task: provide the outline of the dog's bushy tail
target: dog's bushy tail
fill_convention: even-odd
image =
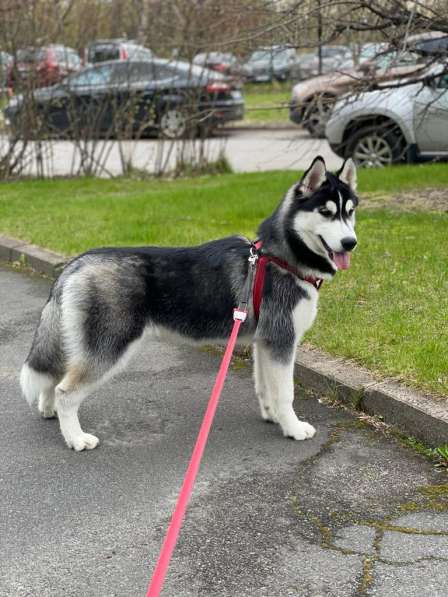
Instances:
[[[39,324],[36,330],[32,345],[27,359],[22,367],[20,374],[20,386],[27,401],[31,406],[38,398],[40,393],[55,387],[63,374],[63,357],[61,349],[61,341],[60,308],[54,299],[50,299],[43,309]]]

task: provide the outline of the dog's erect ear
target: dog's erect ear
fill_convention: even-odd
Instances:
[[[309,196],[321,186],[326,179],[326,168],[324,160],[321,156],[317,156],[313,161],[309,169],[304,174],[297,188],[302,192],[304,196]]]
[[[341,168],[337,174],[339,179],[346,184],[355,192],[357,187],[357,173],[355,164],[352,158],[348,158],[343,164]]]

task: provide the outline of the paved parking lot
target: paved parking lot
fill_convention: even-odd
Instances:
[[[233,170],[237,172],[249,172],[279,169],[306,169],[314,157],[319,154],[324,157],[330,169],[339,167],[341,161],[331,150],[326,140],[311,139],[300,127],[286,129],[269,129],[265,130],[229,128],[220,130],[214,137],[207,140],[203,148],[205,154],[215,160],[224,152]],[[182,143],[154,140],[114,142],[97,141],[95,147],[90,143],[82,147],[85,156],[94,156],[96,161],[104,166],[102,176],[119,175],[123,173],[123,158],[131,163],[133,167],[150,172],[173,167],[177,158],[181,155],[188,161],[189,157],[199,155],[199,141]],[[26,170],[26,174],[36,174],[39,167],[43,168],[46,175],[61,176],[76,172],[79,165],[80,152],[74,143],[66,141],[41,142],[41,154],[44,158],[41,164],[36,159],[37,143],[30,143],[30,151],[33,157]]]
[[[445,477],[435,471],[425,459],[362,425],[345,413],[297,393],[297,413],[317,427],[317,437],[302,443],[284,439],[277,428],[260,420],[249,369],[241,366],[230,371],[193,498],[163,593],[171,597],[315,597],[396,596],[443,597],[448,583],[448,494]],[[0,398],[3,409],[0,424],[0,597],[100,596],[133,597],[144,594],[220,360],[213,352],[152,343],[131,363],[130,368],[97,392],[80,410],[84,429],[99,434],[101,445],[92,452],[75,453],[64,447],[56,420],[41,420],[20,395],[17,374],[29,346],[37,319],[50,287],[45,279],[0,268],[0,340],[2,355],[0,366]]]

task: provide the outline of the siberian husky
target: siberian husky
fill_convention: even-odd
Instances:
[[[101,248],[88,251],[68,263],[53,287],[40,319],[29,354],[21,370],[20,380],[23,393],[30,404],[38,399],[38,408],[43,417],[58,417],[62,434],[67,445],[77,451],[96,448],[99,439],[82,431],[77,412],[83,400],[108,378],[123,367],[131,353],[139,348],[145,331],[158,336],[177,337],[207,343],[226,340],[232,328],[232,313],[239,300],[247,278],[250,241],[238,235],[189,248]],[[330,280],[338,269],[348,269],[350,262],[350,251],[355,247],[356,169],[352,160],[348,159],[337,174],[327,173],[323,158],[318,155],[300,180],[291,187],[273,214],[260,225],[259,234],[264,253],[277,260],[268,262],[258,322],[251,304],[243,328],[244,340],[253,342],[255,391],[258,398],[263,419],[279,424],[284,436],[299,440],[313,437],[316,431],[311,425],[298,419],[293,408],[294,389],[293,376],[296,347],[315,319],[319,292],[310,279]],[[277,265],[280,260],[288,267]]]

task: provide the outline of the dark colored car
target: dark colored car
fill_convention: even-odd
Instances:
[[[102,62],[106,62],[114,60],[133,60],[139,61],[152,60],[154,56],[151,50],[135,42],[124,39],[106,39],[102,40],[98,40],[89,44],[86,49],[86,54],[85,59],[87,64],[96,64]]]
[[[253,52],[247,61],[242,67],[243,75],[246,80],[250,82],[270,82],[274,80],[283,81],[291,79],[298,79],[300,71],[299,62],[295,49],[279,46],[273,46],[271,47],[261,48]]]
[[[82,67],[80,58],[78,54],[74,49],[61,45],[52,45],[38,48],[32,47],[24,48],[18,50],[11,65],[9,67],[8,82],[8,86],[15,91],[25,87],[29,87],[33,88],[54,85],[72,73],[79,71]]]
[[[237,76],[241,74],[241,67],[237,58],[231,52],[204,52],[196,55],[193,60],[193,63],[198,65],[221,73],[230,76]]]
[[[448,35],[446,32],[436,31],[432,31],[410,36],[407,41],[407,48],[424,56],[444,58],[448,57]]]
[[[73,137],[82,133],[92,137],[101,136],[115,137],[141,136],[156,132],[165,137],[173,139],[195,134],[199,131],[208,131],[228,121],[240,119],[244,117],[244,101],[240,91],[232,87],[223,76],[185,62],[171,62],[167,60],[157,59],[150,61],[113,61],[87,68],[56,86],[36,90],[33,94],[33,102],[36,112],[33,122],[39,123],[39,130],[33,131],[34,135]],[[20,136],[29,130],[28,113],[23,95],[11,99],[5,110],[5,117],[15,135]]]

